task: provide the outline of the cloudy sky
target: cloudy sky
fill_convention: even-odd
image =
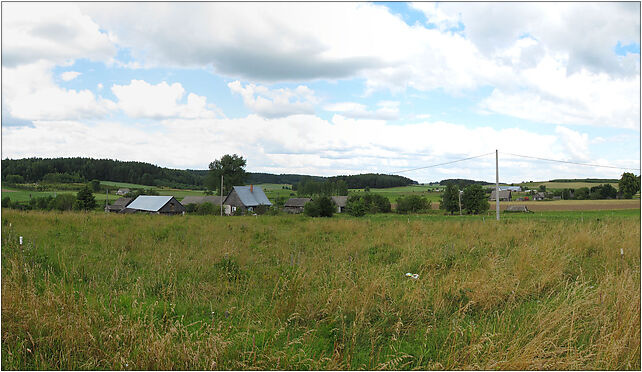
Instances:
[[[640,168],[640,3],[6,3],[2,3],[2,158],[78,156],[143,161],[174,168],[206,169],[210,162],[230,152],[247,158],[247,171],[323,175],[397,172],[500,150],[500,180],[514,182],[570,177],[619,177],[623,170],[541,162],[508,155],[515,154],[632,168]],[[423,183],[452,177],[494,181],[494,155],[445,166],[400,173]]]

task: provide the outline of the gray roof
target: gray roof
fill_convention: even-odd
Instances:
[[[515,191],[521,191],[521,187],[519,186],[499,186],[500,191],[506,190]]]
[[[132,200],[134,198],[130,198],[122,197],[114,201],[112,205],[115,206],[119,206],[124,207],[128,205]]]
[[[308,198],[290,198],[284,205],[284,207],[304,207],[306,203],[310,201],[312,199]]]
[[[191,204],[202,204],[207,202],[212,204],[215,205],[220,205],[222,200],[224,201],[225,197],[217,196],[187,196],[180,202],[184,205]]]
[[[233,187],[242,203],[247,207],[253,207],[263,205],[271,206],[272,204],[267,197],[260,186],[252,186],[253,190],[254,191],[250,191],[251,186],[233,186]]]
[[[511,191],[509,190],[500,190],[499,193],[499,199],[508,198],[511,196]],[[495,200],[496,190],[492,190],[490,198]]]
[[[158,211],[170,201],[174,196],[154,196],[140,195],[136,199],[127,206],[127,209],[131,209],[147,211]]]
[[[348,196],[331,196],[332,199],[338,207],[345,207],[347,203]]]

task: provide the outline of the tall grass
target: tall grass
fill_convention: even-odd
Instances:
[[[580,218],[512,218],[500,222],[470,218],[433,218],[420,220],[401,217],[362,219],[311,219],[300,216],[254,217],[107,215],[95,213],[2,212],[2,367],[8,369],[640,369],[640,216],[587,215]],[[405,277],[405,272],[419,273],[417,281]],[[19,247],[18,236],[24,236],[24,245]]]

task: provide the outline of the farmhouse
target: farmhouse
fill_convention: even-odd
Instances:
[[[499,193],[499,200],[502,201],[510,201],[512,196],[512,192],[509,190],[500,190]],[[490,198],[491,201],[496,201],[496,190],[492,190]]]
[[[129,198],[122,197],[114,201],[112,205],[107,205],[105,208],[105,212],[115,212],[115,213],[119,212],[130,204],[133,199]]]
[[[337,213],[344,213],[347,202],[348,196],[332,196],[331,198],[337,206],[336,214]]]
[[[284,207],[284,211],[288,213],[296,214],[301,213],[304,211],[304,207],[306,203],[310,202],[312,200],[309,198],[291,198],[285,203]]]
[[[185,211],[185,207],[172,196],[154,196],[140,195],[126,207],[119,212],[122,213],[139,213],[137,212],[153,214],[183,214]]]
[[[119,188],[117,192],[115,193],[118,195],[125,195],[131,191],[129,188]]]
[[[541,201],[545,199],[546,197],[545,193],[543,192],[539,192],[533,195],[533,200],[537,201]]]
[[[269,200],[260,186],[255,186],[251,185],[249,186],[233,186],[233,189],[225,199],[223,203],[225,205],[230,205],[230,213],[235,213],[238,208],[243,212],[249,211],[252,212],[261,212],[273,204]]]

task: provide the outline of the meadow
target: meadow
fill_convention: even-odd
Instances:
[[[25,212],[2,209],[2,369],[523,369],[640,369],[640,211],[546,212],[516,215],[505,214],[500,222],[479,216],[410,215],[377,215],[359,219],[344,215],[322,220],[301,216],[247,216],[243,217],[130,215],[70,212]],[[404,274],[418,273],[416,281]]]

